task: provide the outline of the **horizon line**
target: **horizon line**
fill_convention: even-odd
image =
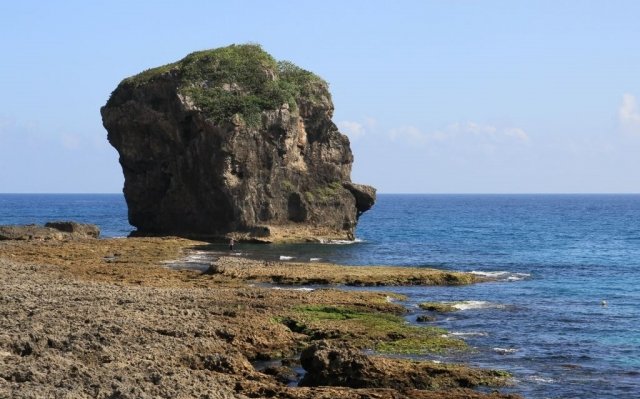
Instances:
[[[377,195],[640,195],[640,192],[377,192]],[[0,195],[125,195],[121,192],[0,192]]]

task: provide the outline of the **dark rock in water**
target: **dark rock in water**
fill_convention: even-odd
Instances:
[[[420,323],[424,323],[436,321],[438,319],[434,316],[428,315],[420,315],[416,317],[416,322]]]
[[[237,238],[270,241],[318,238],[352,239],[358,217],[374,205],[375,188],[351,183],[350,176],[353,159],[348,138],[339,132],[332,120],[333,106],[327,83],[319,77],[288,62],[278,62],[256,45],[233,45],[228,47],[193,53],[175,63],[148,70],[121,82],[101,111],[109,142],[118,150],[125,179],[124,192],[129,211],[129,221],[142,235],[169,234],[202,237],[232,234]]]
[[[65,222],[50,222],[42,226],[33,224],[27,225],[6,225],[0,226],[0,240],[60,240],[86,238],[95,238],[99,237],[100,231],[96,225],[64,221]]]
[[[471,388],[483,385],[488,386],[503,386],[507,384],[509,375],[503,371],[475,369],[460,365],[435,364],[428,362],[409,362],[399,359],[392,359],[372,356],[368,356],[347,344],[338,344],[325,341],[320,341],[312,344],[302,351],[300,361],[306,373],[300,382],[299,386],[342,386],[354,388],[391,388],[403,391],[410,389],[430,390],[432,389]]]
[[[373,387],[377,380],[377,371],[372,361],[360,351],[346,345],[331,344],[326,341],[320,341],[309,346],[302,352],[300,360],[303,367],[307,372],[298,385],[303,386],[345,386],[354,388]]]

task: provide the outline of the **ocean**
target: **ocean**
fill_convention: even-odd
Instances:
[[[382,194],[373,209],[361,217],[354,243],[287,245],[237,245],[237,250],[245,256],[273,259],[307,260],[317,258],[342,264],[416,266],[468,271],[497,278],[496,282],[460,287],[394,287],[386,289],[407,295],[408,321],[413,322],[420,311],[416,304],[426,301],[463,301],[458,312],[443,315],[434,324],[465,340],[475,349],[468,353],[423,357],[444,362],[464,362],[478,366],[509,370],[514,376],[515,386],[505,389],[532,398],[640,398],[640,195],[400,195]],[[46,195],[0,194],[0,224],[24,224],[68,219],[98,224],[106,237],[126,236],[132,229],[127,220],[127,209],[122,195]],[[212,254],[225,250],[223,245],[211,245]]]

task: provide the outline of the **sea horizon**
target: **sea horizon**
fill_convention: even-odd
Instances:
[[[640,192],[525,192],[521,193],[513,192],[452,192],[433,193],[413,192],[378,192],[377,195],[476,195],[480,196],[501,195],[575,195],[640,195]],[[0,192],[0,195],[125,195],[121,192]]]

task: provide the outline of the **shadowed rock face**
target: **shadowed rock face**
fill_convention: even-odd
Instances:
[[[348,138],[339,132],[332,120],[333,106],[326,81],[287,62],[277,62],[257,45],[242,45],[194,53],[175,63],[143,72],[120,83],[101,112],[109,141],[118,151],[125,179],[124,193],[128,204],[130,222],[143,234],[172,234],[192,236],[215,236],[233,233],[238,238],[262,237],[267,240],[296,240],[314,237],[352,239],[358,217],[375,203],[375,188],[350,183],[350,175],[353,159]]]

